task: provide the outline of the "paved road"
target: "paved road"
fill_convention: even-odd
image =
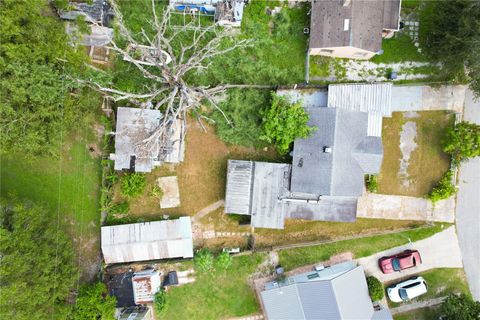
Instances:
[[[367,275],[373,275],[383,282],[387,282],[399,279],[431,269],[436,268],[462,268],[462,258],[454,225],[436,234],[431,237],[409,244],[391,249],[363,258],[357,260],[359,264],[363,266]],[[420,253],[422,257],[422,264],[417,267],[389,274],[383,274],[378,266],[378,259],[384,256],[388,256],[402,251],[408,249],[417,249]]]
[[[476,300],[480,301],[480,156],[462,164],[459,171],[459,189],[457,197],[456,216],[456,223],[458,230],[458,234],[459,242],[463,257],[464,267],[469,285],[473,296]],[[480,124],[480,101],[473,101],[473,96],[470,90],[467,90],[465,102],[464,116],[464,120]]]

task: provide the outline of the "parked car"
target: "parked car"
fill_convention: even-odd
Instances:
[[[407,301],[422,295],[426,293],[428,288],[426,283],[423,277],[416,276],[392,286],[387,288],[387,293],[390,300],[394,302],[398,302]]]
[[[392,273],[396,271],[399,271],[417,266],[421,264],[422,262],[420,254],[417,250],[406,250],[403,252],[392,256],[386,257],[382,257],[379,261],[379,266],[384,274]]]

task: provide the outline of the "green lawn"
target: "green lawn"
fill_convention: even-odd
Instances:
[[[28,199],[43,205],[48,209],[54,212],[59,212],[61,219],[61,224],[65,226],[71,234],[74,244],[77,249],[77,260],[84,272],[93,272],[92,265],[98,260],[99,250],[99,230],[100,216],[99,209],[100,159],[92,157],[87,147],[87,143],[92,143],[95,139],[91,130],[87,128],[82,132],[78,132],[76,136],[66,137],[65,148],[62,152],[62,161],[49,157],[39,157],[32,159],[26,159],[19,155],[2,156],[0,169],[1,177],[1,196],[13,194],[21,198]],[[88,278],[92,273],[82,274]]]
[[[197,280],[193,283],[171,288],[168,292],[168,298],[169,304],[168,309],[160,318],[165,319],[223,319],[244,316],[258,312],[260,309],[253,288],[249,286],[247,279],[253,273],[265,258],[265,254],[254,254],[252,255],[234,257],[232,265],[227,271],[215,271],[204,274],[197,272],[195,276]]]
[[[428,292],[420,297],[414,299],[415,302],[428,300],[433,298],[444,297],[451,293],[463,293],[470,295],[468,286],[463,269],[457,268],[441,268],[437,269],[434,269],[418,274],[424,278],[428,286]],[[410,303],[411,302],[401,303],[394,303],[387,299],[391,308]],[[398,280],[393,283],[397,283],[400,281]],[[384,287],[387,288],[388,284]]]
[[[438,305],[437,307],[433,307],[417,309],[409,312],[394,315],[394,320],[438,320],[439,316],[438,311],[439,313],[439,310]]]
[[[435,185],[449,168],[450,164],[450,158],[442,149],[442,140],[444,139],[446,130],[454,124],[454,113],[445,111],[424,111],[413,114],[394,112],[391,118],[384,118],[382,133],[384,149],[384,156],[380,173],[378,179],[378,193],[421,197],[430,192]],[[402,154],[400,148],[400,140],[403,125],[408,122],[414,122],[416,126],[416,131],[415,142],[417,145],[411,154],[408,163],[407,172],[406,176],[400,175],[400,162],[402,158]]]
[[[345,252],[352,252],[354,258],[358,258],[368,256],[381,251],[408,243],[408,237],[413,242],[429,237],[443,229],[439,223],[433,226],[391,234],[381,235],[341,241],[308,247],[288,249],[279,251],[280,263],[287,271],[304,265],[313,264],[322,261],[328,260],[331,256]]]
[[[415,47],[411,39],[408,35],[399,33],[390,39],[384,39],[382,42],[382,49],[384,50],[383,54],[374,56],[370,61],[376,63],[394,63],[410,61],[420,62],[424,62],[428,61],[426,57],[422,54],[418,52],[417,47]]]

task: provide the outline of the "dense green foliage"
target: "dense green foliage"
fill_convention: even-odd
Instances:
[[[367,190],[372,193],[376,193],[378,189],[378,182],[377,175],[365,175],[365,182]]]
[[[204,248],[203,248],[196,253],[194,257],[194,263],[196,268],[201,272],[205,272],[210,271],[213,269],[214,265],[214,258],[212,254],[208,249]]]
[[[238,145],[243,145],[249,147],[253,146],[257,147],[266,143],[260,140],[262,133],[262,121],[260,113],[263,110],[270,104],[270,92],[267,90],[243,89],[233,89],[228,92],[228,98],[219,105],[223,111],[231,125],[219,111],[214,111],[211,117],[215,120],[217,133],[221,139],[228,143]]]
[[[0,272],[2,280],[0,284],[0,319],[64,319],[69,310],[66,303],[70,297],[72,288],[78,278],[78,273],[74,264],[74,255],[72,245],[68,237],[57,229],[56,215],[37,205],[13,199],[2,199],[0,211]]]
[[[158,315],[159,314],[165,313],[168,309],[168,299],[167,292],[162,288],[155,294],[154,299],[154,305],[155,311]]]
[[[439,62],[443,64],[442,72],[448,73],[460,80],[464,79],[465,69],[470,78],[472,90],[478,95],[480,94],[480,55],[477,53],[480,52],[480,2],[467,0],[452,0],[450,1],[426,1],[420,13],[420,37],[421,45],[426,55],[431,59]]]
[[[370,276],[366,278],[367,283],[370,297],[373,302],[382,300],[384,296],[384,289],[383,285],[377,278],[373,276]]]
[[[55,17],[47,0],[27,0],[23,1],[7,0],[0,3],[0,45],[0,133],[2,137],[1,152],[20,152],[27,155],[56,154],[65,128],[79,127],[83,120],[82,114],[89,109],[90,105],[79,101],[89,99],[88,95],[80,90],[74,96],[68,93],[78,85],[70,78],[81,73],[86,56],[78,49],[69,45],[63,24]]]
[[[480,125],[467,122],[460,122],[453,128],[449,129],[445,140],[443,148],[445,152],[452,155],[452,159],[456,164],[465,159],[473,157],[480,156]]]
[[[122,176],[120,180],[121,184],[121,192],[124,196],[129,197],[134,197],[138,196],[142,194],[146,186],[146,179],[144,174],[138,173],[129,173]]]
[[[262,113],[263,117],[263,134],[262,139],[270,143],[274,143],[276,145],[277,149],[280,154],[286,154],[289,150],[291,145],[296,138],[307,138],[313,131],[315,129],[307,125],[309,117],[308,114],[302,106],[301,101],[293,104],[289,103],[285,97],[274,94],[273,93],[271,106]]]
[[[87,284],[81,287],[78,293],[75,306],[74,306],[68,319],[75,320],[90,320],[94,319],[99,320],[115,320],[116,297],[109,296],[106,286],[101,281],[93,284]]]
[[[215,261],[215,266],[217,270],[225,270],[231,267],[232,263],[232,259],[231,255],[227,252],[221,252],[217,257]]]
[[[474,301],[471,297],[464,294],[459,295],[451,294],[442,302],[441,308],[441,318],[447,320],[476,320],[480,319],[480,302]]]
[[[452,184],[452,171],[448,170],[442,177],[432,190],[426,197],[434,203],[435,203],[441,200],[446,199],[455,194],[457,190],[454,184]]]

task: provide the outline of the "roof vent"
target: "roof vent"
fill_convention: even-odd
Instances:
[[[343,6],[346,7],[350,5],[351,1],[352,0],[343,0],[342,3]]]
[[[332,153],[332,148],[328,146],[324,146],[323,151],[325,153]]]

